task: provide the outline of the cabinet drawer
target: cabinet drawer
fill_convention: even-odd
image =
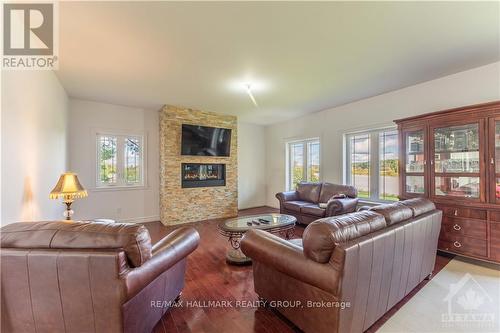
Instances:
[[[488,219],[487,218],[487,211],[485,210],[477,209],[473,209],[461,207],[457,207],[438,205],[438,209],[442,210],[444,215],[446,216],[470,218],[484,220]]]
[[[490,211],[490,219],[491,221],[495,221],[500,222],[500,211]]]
[[[470,220],[462,218],[457,218],[448,216],[444,216],[442,220],[441,232],[452,234],[461,235],[478,238],[485,239],[486,241],[487,235],[487,226],[486,221],[476,220]]]
[[[487,257],[487,241],[468,237],[446,234],[440,234],[440,238],[438,242],[438,248],[443,250],[460,253],[467,255],[476,256]]]
[[[496,260],[500,260],[500,223],[496,223],[492,222],[490,224],[490,258]]]

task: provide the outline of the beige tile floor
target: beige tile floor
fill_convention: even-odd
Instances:
[[[396,333],[405,332],[416,332],[420,333],[429,332],[451,332],[455,333],[466,332],[500,332],[500,266],[462,259],[453,259],[421,290],[377,331]]]

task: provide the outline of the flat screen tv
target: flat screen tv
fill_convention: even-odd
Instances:
[[[182,124],[181,155],[202,156],[230,156],[231,133],[231,129]]]

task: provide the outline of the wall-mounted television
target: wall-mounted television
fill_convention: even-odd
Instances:
[[[221,128],[184,124],[182,125],[181,155],[200,156],[230,156],[231,134],[231,129]]]

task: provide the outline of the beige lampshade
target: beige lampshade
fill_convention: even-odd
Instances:
[[[68,172],[61,175],[56,185],[49,195],[50,199],[56,199],[61,198],[68,199],[83,198],[88,196],[87,192],[80,183],[78,179],[77,174]]]

